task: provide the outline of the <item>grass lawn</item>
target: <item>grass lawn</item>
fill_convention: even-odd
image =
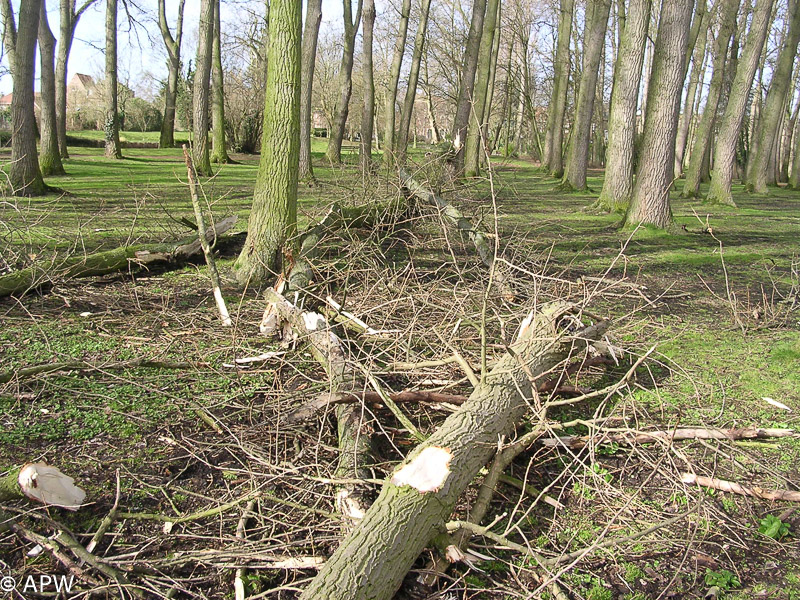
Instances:
[[[288,502],[334,512],[330,468],[336,461],[336,429],[325,419],[290,428],[281,421],[284,412],[326,390],[326,378],[310,357],[257,334],[263,303],[255,291],[238,289],[229,273],[236,251],[219,255],[226,299],[237,324],[232,330],[219,325],[204,265],[55,282],[50,291],[0,299],[0,373],[55,360],[85,360],[99,368],[56,373],[0,384],[0,467],[41,460],[63,467],[87,489],[93,507],[59,517],[76,532],[93,532],[113,503],[118,469],[124,511],[182,515],[240,496],[256,483]],[[628,385],[609,397],[571,406],[550,415],[554,420],[599,419],[607,426],[670,430],[676,427],[798,427],[800,396],[800,192],[772,188],[768,196],[749,195],[735,185],[736,210],[673,197],[673,230],[620,230],[621,215],[599,214],[589,208],[602,186],[602,170],[589,173],[590,193],[554,192],[555,184],[527,160],[496,160],[492,177],[458,184],[432,180],[431,185],[499,240],[498,252],[513,265],[517,297],[512,303],[490,295],[486,314],[489,355],[504,352],[500,340],[512,336],[521,314],[534,304],[559,297],[588,302],[590,312],[615,319],[608,341],[622,349],[621,364],[573,383],[597,388],[618,381],[635,357],[651,352]],[[798,519],[781,504],[680,484],[680,472],[691,471],[766,489],[799,489],[800,441],[796,437],[731,442],[699,440],[662,445],[592,445],[575,453],[533,448],[509,472],[556,497],[565,506],[555,512],[508,486],[492,508],[497,529],[549,556],[586,547],[601,536],[619,538],[692,509],[684,521],[651,536],[593,554],[562,575],[561,583],[575,598],[702,598],[715,576],[730,572],[728,598],[758,596],[800,599]],[[452,364],[409,375],[384,371],[387,361],[445,358],[457,348],[476,369],[481,363],[482,292],[489,281],[470,244],[425,210],[408,222],[331,235],[315,267],[318,297],[330,293],[374,327],[401,333],[389,344],[352,342],[353,359],[371,367],[395,391],[447,381],[451,392],[469,394],[469,385]],[[66,193],[35,199],[0,199],[0,270],[125,245],[165,242],[191,234],[179,219],[193,216],[180,149],[126,149],[122,161],[105,159],[100,148],[74,147],[65,166],[69,175],[46,180]],[[120,519],[111,556],[137,552],[188,587],[222,599],[231,575],[220,567],[192,583],[190,566],[167,566],[171,553],[231,544],[240,512],[233,511],[167,536],[160,522]],[[325,140],[313,140],[315,183],[299,188],[300,229],[321,216],[331,203],[358,204],[399,194],[396,180],[380,174],[366,179],[357,171],[357,145],[347,145],[343,167],[325,163]],[[257,532],[279,554],[328,555],[340,535],[336,521],[281,503],[268,506],[279,517]],[[452,571],[454,590],[470,598],[503,598],[524,584],[531,594],[537,587],[530,560],[507,550],[478,548],[495,559]],[[246,228],[259,157],[234,154],[235,163],[218,167],[202,187],[215,218],[236,213],[238,233]],[[376,411],[387,439],[375,477],[381,478],[412,444],[390,414]],[[294,581],[295,573],[255,569],[249,590],[254,594]],[[101,366],[136,358],[189,361],[183,369],[105,369]],[[14,537],[0,539],[11,568],[30,573],[47,565],[26,559]],[[282,349],[289,353],[276,362],[243,371],[226,367],[236,358]],[[776,541],[757,531],[768,514],[789,523],[789,535]],[[424,432],[434,430],[443,413],[422,408],[412,412]],[[197,417],[198,405],[218,419],[224,433],[220,436]],[[125,133],[128,141],[157,141],[158,133]],[[581,422],[558,434],[585,435],[591,430]],[[103,132],[73,132],[98,139]],[[784,411],[764,398],[788,405]]]

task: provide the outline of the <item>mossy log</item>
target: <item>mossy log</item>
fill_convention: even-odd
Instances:
[[[422,551],[445,527],[460,496],[493,454],[500,436],[507,435],[537,400],[532,381],[552,369],[581,346],[602,335],[608,324],[606,320],[567,336],[559,332],[563,317],[572,310],[570,305],[557,303],[526,319],[508,353],[499,360],[484,382],[475,388],[468,401],[452,414],[430,438],[416,447],[385,483],[380,494],[352,534],[348,536],[301,595],[302,600],[389,600],[397,591],[410,567]]]
[[[62,261],[48,264],[36,264],[0,277],[0,297],[24,293],[58,279],[68,279],[81,277],[98,276],[123,271],[131,267],[157,263],[180,263],[201,251],[200,239],[193,238],[174,244],[163,244],[152,246],[138,245],[119,248],[87,255],[67,258]],[[230,216],[220,221],[207,231],[207,239],[211,241],[228,231],[237,221],[237,216]]]

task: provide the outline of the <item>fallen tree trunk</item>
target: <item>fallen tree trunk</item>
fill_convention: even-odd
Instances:
[[[149,247],[142,245],[124,247],[83,256],[67,258],[61,262],[48,265],[37,264],[0,277],[0,297],[29,291],[57,279],[66,279],[104,275],[126,270],[132,265],[145,265],[159,263],[180,263],[202,251],[199,239],[195,238],[189,241],[185,240],[175,244],[162,244]],[[206,232],[207,238],[210,242],[231,229],[237,221],[237,217],[233,215],[221,220]]]
[[[573,449],[579,449],[590,443],[598,444],[609,444],[614,443],[631,445],[636,444],[653,443],[659,441],[675,441],[701,439],[724,440],[762,439],[785,437],[798,437],[797,433],[791,429],[784,429],[749,427],[737,429],[696,428],[680,428],[669,431],[653,431],[649,432],[637,431],[613,432],[602,432],[592,436],[565,436],[540,440],[542,444],[549,447],[563,447]]]
[[[570,305],[558,302],[536,316],[532,314],[523,323],[516,341],[471,395],[469,401],[448,417],[442,425],[429,439],[417,446],[384,485],[380,494],[352,534],[346,538],[300,597],[305,600],[387,600],[393,596],[411,566],[422,550],[443,530],[460,496],[496,450],[499,437],[509,433],[536,400],[532,380],[552,369],[567,357],[571,349],[580,350],[579,346],[601,335],[609,324],[605,321],[580,331],[574,336],[558,335],[561,318],[572,310]]]

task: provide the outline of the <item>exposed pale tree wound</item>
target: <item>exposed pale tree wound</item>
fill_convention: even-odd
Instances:
[[[453,456],[447,448],[429,447],[421,451],[415,459],[407,464],[394,474],[391,480],[391,484],[399,487],[410,486],[422,493],[439,491],[450,473],[449,466]]]
[[[63,473],[57,468],[43,463],[28,463],[18,470],[13,470],[0,481],[0,500],[4,501],[24,497],[44,505],[58,507],[73,511],[78,510],[86,498],[86,493],[80,488],[74,485],[74,479]]]

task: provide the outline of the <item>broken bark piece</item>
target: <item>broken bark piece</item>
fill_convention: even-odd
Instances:
[[[21,468],[12,470],[0,480],[0,502],[24,497],[47,506],[54,506],[73,511],[78,510],[84,501],[86,494],[82,489],[74,485],[74,479],[63,473],[57,468],[43,463],[28,463]]]
[[[681,478],[682,482],[688,484],[696,484],[703,487],[707,487],[722,491],[769,500],[800,501],[800,491],[790,490],[766,490],[760,487],[749,487],[730,481],[687,473],[682,473]]]
[[[765,439],[785,437],[798,437],[798,433],[791,429],[784,429],[750,427],[737,429],[693,428],[681,428],[670,431],[660,431],[644,432],[640,431],[620,432],[603,432],[590,436],[565,436],[540,440],[543,445],[549,447],[566,447],[572,449],[578,449],[590,443],[599,444],[606,444],[617,443],[630,445],[634,444],[653,443],[661,440],[666,441],[674,441],[700,439],[733,440],[750,439]]]
[[[540,312],[479,386],[475,389],[466,403],[448,417],[436,432],[413,450],[384,485],[380,494],[353,531],[344,541],[301,595],[302,600],[388,600],[396,592],[408,570],[424,548],[442,531],[462,493],[495,452],[500,436],[508,434],[529,409],[534,393],[531,379],[548,371],[565,359],[571,350],[580,352],[582,346],[603,333],[608,325],[607,321],[579,331],[573,336],[561,335],[558,325],[562,317],[574,309],[566,303],[557,303]],[[419,476],[400,480],[403,485],[396,485],[397,477],[411,465],[420,466],[425,463],[424,473],[432,472],[430,479]],[[450,457],[445,463],[445,451]]]

